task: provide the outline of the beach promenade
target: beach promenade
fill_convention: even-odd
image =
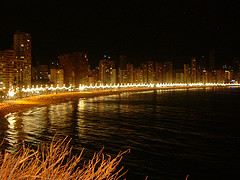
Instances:
[[[76,92],[56,93],[44,95],[32,96],[24,98],[11,100],[6,100],[0,103],[0,116],[5,115],[9,113],[20,111],[37,106],[45,106],[50,104],[54,104],[74,100],[76,100],[80,98],[88,98],[100,96],[109,95],[119,94],[125,92],[134,92],[149,91],[163,89],[161,90],[168,89],[178,89],[199,88],[203,88],[216,87],[216,85],[209,85],[205,86],[201,85],[197,85],[193,86],[189,86],[157,87],[145,87],[131,88],[100,90],[84,91]],[[218,85],[218,87],[222,87],[222,85]]]
[[[128,89],[108,90],[91,91],[81,92],[69,92],[65,93],[51,94],[35,96],[28,97],[19,99],[9,100],[4,101],[0,103],[0,115],[5,115],[9,113],[20,111],[37,106],[45,106],[50,104],[54,104],[74,100],[76,100],[80,98],[87,98],[100,96],[118,94],[125,92],[129,92],[146,91],[154,90],[156,88],[132,88]]]

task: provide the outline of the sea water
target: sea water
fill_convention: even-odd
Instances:
[[[67,136],[72,139],[73,152],[77,154],[84,148],[84,158],[91,158],[94,152],[98,152],[104,147],[103,153],[116,156],[119,151],[124,151],[130,149],[130,153],[124,154],[120,166],[124,166],[124,170],[129,170],[124,177],[128,179],[169,179],[184,179],[188,174],[190,179],[235,179],[239,179],[240,147],[240,120],[239,116],[240,110],[240,88],[229,87],[225,88],[221,87],[210,88],[195,88],[160,90],[143,92],[125,93],[118,95],[112,95],[92,98],[51,105],[43,107],[36,107],[22,112],[12,113],[0,118],[1,125],[0,130],[0,137],[5,139],[4,143],[0,148],[13,152],[24,142],[35,147],[42,142],[51,142],[54,135],[58,132],[58,137],[63,138]]]

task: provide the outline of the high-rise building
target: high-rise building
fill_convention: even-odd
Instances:
[[[110,70],[111,69],[115,69],[115,61],[110,60],[108,61],[109,65]]]
[[[28,33],[17,31],[14,35],[14,56],[15,60],[14,64],[16,72],[15,75],[16,81],[16,85],[18,86],[27,85],[31,85],[31,66],[32,62],[31,49],[31,35]]]
[[[87,53],[83,52],[73,52],[75,53],[64,54],[59,56],[60,64],[64,71],[64,83],[66,86],[73,85],[78,87],[81,84],[87,85],[88,83],[89,66],[88,63]]]
[[[64,84],[67,86],[71,85],[75,85],[75,75],[76,71],[75,67],[76,69],[75,61],[72,55],[73,54],[62,54],[64,55],[60,55],[59,58],[60,64],[63,69],[64,73]]]
[[[209,83],[213,83],[213,72],[207,72],[207,82]]]
[[[118,82],[121,83],[127,83],[128,79],[127,81],[127,56],[121,55],[120,54],[119,60],[118,75]]]
[[[173,83],[173,65],[171,61],[165,61],[163,67],[163,83]]]
[[[42,85],[49,84],[50,82],[50,74],[49,65],[42,65],[38,63],[37,66],[33,67],[32,68],[32,84],[35,85]]]
[[[155,74],[156,72],[155,77],[155,81],[158,83],[163,83],[163,74],[162,76],[163,72],[163,68],[162,63],[160,63],[156,62],[155,65]]]
[[[230,83],[232,81],[233,77],[233,71],[231,70],[225,70],[225,83]]]
[[[197,71],[196,58],[192,58],[191,63],[191,81],[192,83],[196,83],[197,81]]]
[[[235,57],[233,64],[233,69],[232,67],[234,74],[233,75],[233,79],[239,83],[240,81],[240,59],[236,58]]]
[[[117,79],[118,83],[121,83],[119,84],[123,83],[123,70],[120,69],[122,68],[119,68],[117,73],[118,75],[117,74]]]
[[[206,69],[205,68],[202,72],[201,79],[203,84],[204,83],[205,84],[209,82],[207,81],[208,79],[207,80],[208,73]]]
[[[133,79],[134,69],[134,65],[129,63],[127,65],[127,82],[129,83],[133,83]]]
[[[216,70],[216,78],[217,82],[215,83],[225,83],[225,71],[223,70]]]
[[[127,70],[123,70],[122,72],[123,76],[123,81],[121,82],[125,84],[128,83],[128,71]]]
[[[148,71],[147,64],[143,63],[140,65],[140,67],[142,71],[143,83],[147,83],[148,81]]]
[[[147,83],[154,83],[155,78],[154,63],[153,61],[148,61],[147,64]]]
[[[143,70],[139,67],[137,68],[135,68],[134,71],[134,83],[138,84],[142,84],[143,82]]]
[[[115,66],[115,61],[111,61],[113,60],[109,61],[109,65],[110,79],[110,83],[112,84],[116,84],[117,82],[117,72]]]
[[[107,59],[103,59],[105,60],[100,60],[99,67],[99,77],[100,83],[104,84],[104,85],[108,83],[109,83],[110,79],[109,63]]]
[[[6,50],[4,51],[0,51],[0,88],[5,88],[7,90],[12,86],[16,85],[15,84],[14,78],[14,51],[12,50]]]
[[[95,68],[90,70],[89,77],[89,85],[98,85],[99,79],[99,67],[98,66],[96,67]]]
[[[189,84],[190,82],[190,73],[189,64],[184,64],[184,83]]]
[[[111,60],[110,56],[106,57],[108,56],[104,55],[104,59],[102,60],[100,60],[99,67],[99,82],[105,85],[106,84],[116,84],[117,82],[117,72],[115,66],[115,61]]]
[[[62,87],[64,83],[64,74],[63,69],[57,69],[53,68],[55,69],[50,69],[50,79],[51,83],[52,83],[59,86],[60,87]]]
[[[178,83],[184,83],[184,73],[182,69],[176,69],[175,76],[175,81],[173,82]]]
[[[77,86],[80,84],[88,85],[88,78],[90,70],[90,68],[88,62],[88,58],[87,53],[83,52],[76,52],[75,51],[74,56],[76,59],[76,64],[77,68],[76,69],[76,74],[75,72],[76,76],[74,77],[76,77],[75,81]]]
[[[110,72],[110,80],[111,78],[110,82],[112,85],[115,84],[117,84],[117,73],[116,69],[111,69]]]

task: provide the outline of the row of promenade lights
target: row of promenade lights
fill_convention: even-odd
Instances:
[[[91,85],[89,86],[81,85],[77,88],[71,85],[69,87],[65,87],[65,85],[61,87],[58,86],[58,84],[55,88],[53,85],[49,86],[46,85],[45,87],[41,85],[41,86],[36,85],[35,88],[33,85],[30,89],[30,86],[26,87],[27,88],[24,87],[20,90],[18,87],[15,91],[12,87],[8,92],[9,99],[13,98],[17,93],[18,92],[25,93],[25,96],[35,95],[51,93],[68,92],[75,91],[75,92],[91,90],[101,90],[114,89],[133,88],[148,88],[175,87],[185,87],[204,86],[240,86],[240,84],[235,84],[215,83],[202,83],[182,84],[163,84],[159,83],[155,84],[133,84],[129,83],[127,84],[118,84],[110,85],[112,84],[106,85],[94,85],[96,86]]]

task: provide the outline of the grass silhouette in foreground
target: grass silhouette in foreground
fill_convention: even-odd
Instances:
[[[118,179],[124,175],[128,171],[123,171],[123,167],[117,167],[122,159],[124,153],[131,151],[120,152],[117,156],[113,158],[109,155],[103,155],[103,149],[99,152],[94,154],[92,159],[84,162],[79,168],[79,164],[82,160],[83,149],[80,154],[76,156],[71,154],[72,148],[69,146],[70,140],[65,139],[58,141],[53,140],[50,145],[43,144],[36,150],[24,146],[16,153],[12,154],[5,152],[4,154],[0,154],[0,180],[11,179],[30,179],[28,180],[37,179],[47,179],[51,180],[76,179],[86,180],[93,179],[100,179],[113,180]]]

